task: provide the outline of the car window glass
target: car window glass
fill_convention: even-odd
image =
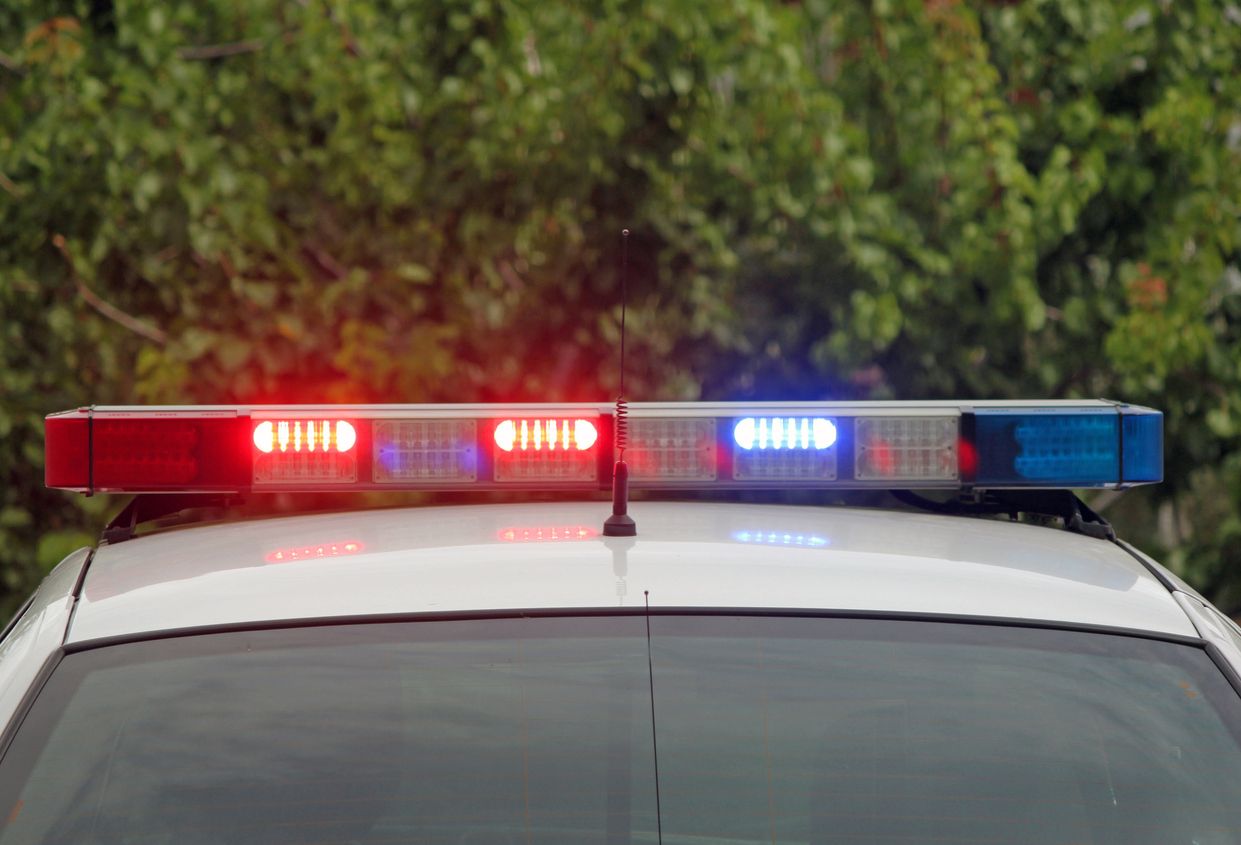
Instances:
[[[1238,748],[1238,697],[1202,650],[1160,642],[1083,633],[856,620],[843,627],[805,619],[740,619],[704,626],[703,620],[653,619],[653,643],[664,835],[680,841],[831,843],[1022,842],[1241,843],[1241,753]]]
[[[645,637],[639,618],[591,620],[502,621],[376,628],[208,637],[125,646],[110,656],[69,655],[96,663],[74,690],[52,688],[45,695],[72,697],[41,752],[36,752],[29,780],[8,806],[2,843],[166,843],[170,845],[391,842],[417,841],[507,845],[523,840],[514,831],[540,831],[540,841],[577,842],[631,837],[629,825],[655,830]],[[13,767],[29,750],[15,747],[0,770],[0,793],[8,795]]]
[[[1091,843],[1241,843],[1240,699],[1200,647],[1133,637],[997,626],[887,620],[653,616],[649,659],[643,617],[536,618],[338,626],[197,636],[111,646],[68,655],[47,684],[0,765],[0,843],[247,845],[294,843],[450,843],[454,845],[673,843]],[[656,816],[655,739],[662,815]]]

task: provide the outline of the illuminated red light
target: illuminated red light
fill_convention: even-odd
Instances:
[[[964,438],[958,439],[959,470],[962,476],[968,479],[972,479],[976,476],[978,460],[977,452],[975,446],[969,441]]]
[[[591,421],[583,419],[506,419],[496,426],[494,437],[496,445],[505,452],[520,451],[583,451],[592,447],[598,439],[597,427]]]
[[[264,559],[269,563],[281,563],[302,561],[356,554],[363,551],[364,547],[361,542],[352,540],[330,543],[326,543],[280,549],[268,553]]]
[[[256,448],[265,453],[280,452],[348,452],[356,444],[356,431],[352,424],[346,421],[308,420],[289,420],[271,421],[260,421],[254,428],[253,441]]]

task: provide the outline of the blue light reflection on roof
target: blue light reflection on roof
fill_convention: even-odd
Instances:
[[[754,531],[744,530],[733,532],[732,537],[734,541],[742,543],[804,547],[825,547],[830,545],[830,539],[819,535],[778,531]]]

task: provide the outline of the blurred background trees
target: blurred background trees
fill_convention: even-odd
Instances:
[[[42,490],[42,416],[88,403],[608,399],[614,394],[619,229],[632,228],[632,399],[1115,397],[1166,411],[1166,484],[1093,501],[1132,539],[1161,556],[1233,614],[1241,611],[1241,72],[1241,6],[1215,0],[803,0],[534,2],[530,0],[211,0],[8,0],[0,10],[0,598],[10,606],[69,549],[88,543],[116,503]]]

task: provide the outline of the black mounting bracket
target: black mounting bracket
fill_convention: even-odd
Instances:
[[[1116,533],[1107,520],[1090,508],[1070,490],[989,491],[965,500],[939,502],[910,491],[892,491],[893,496],[904,503],[920,509],[950,515],[1008,515],[1015,520],[1020,512],[1061,518],[1066,530],[1099,539],[1116,540]]]
[[[135,495],[126,505],[105,527],[101,536],[101,542],[111,545],[131,539],[136,534],[137,525],[192,508],[219,507],[244,503],[244,499],[236,494],[202,494],[146,493]]]

